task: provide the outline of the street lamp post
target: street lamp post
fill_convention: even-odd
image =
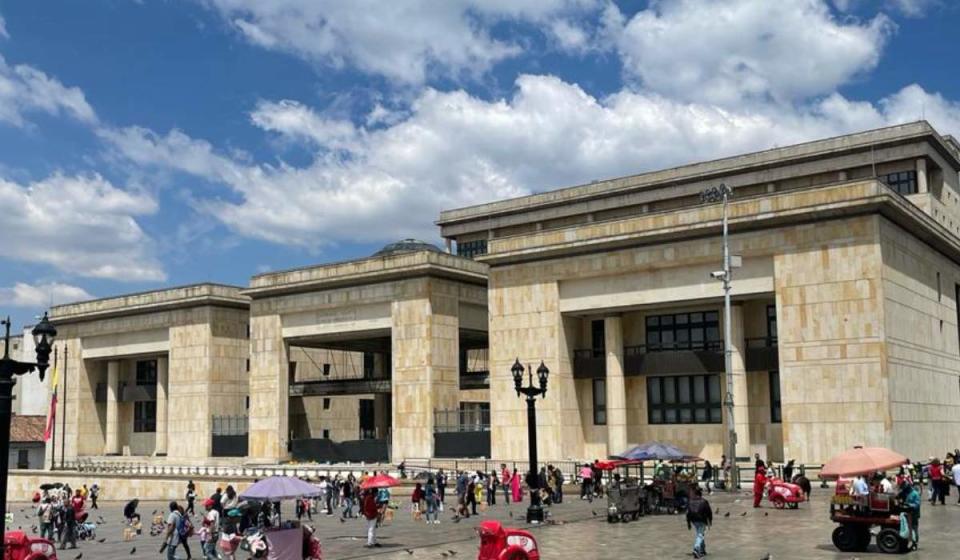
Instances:
[[[533,522],[542,523],[544,519],[544,512],[540,502],[537,447],[536,416],[535,402],[538,395],[545,397],[548,382],[549,370],[542,361],[536,372],[540,386],[535,388],[533,379],[534,369],[528,364],[526,370],[529,380],[527,386],[523,386],[523,376],[525,369],[517,359],[511,369],[518,397],[522,394],[526,396],[528,431],[528,438],[530,469],[526,478],[530,491],[530,505],[527,511],[527,523]]]
[[[726,391],[725,405],[727,410],[727,422],[728,430],[727,455],[730,467],[730,491],[735,493],[740,484],[736,452],[737,436],[734,418],[734,389],[732,359],[731,310],[731,258],[729,246],[728,219],[728,204],[733,191],[723,183],[718,187],[711,187],[701,192],[701,200],[706,203],[722,202],[723,271],[713,272],[712,276],[722,282],[724,294],[724,344]]]
[[[10,330],[11,324],[9,317],[0,322],[5,328],[3,356],[0,360],[0,519],[3,519],[5,532],[7,483],[9,460],[10,430],[12,419],[12,392],[18,375],[24,375],[37,368],[41,382],[48,367],[51,348],[57,332],[49,320],[46,313],[35,327],[32,332],[35,342],[37,363],[21,362],[11,359],[9,355]],[[4,557],[4,543],[0,539],[0,558]]]

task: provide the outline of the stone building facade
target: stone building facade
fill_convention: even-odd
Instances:
[[[960,150],[953,138],[939,136],[927,123],[916,123],[443,212],[438,223],[445,238],[490,267],[489,288],[492,443],[494,457],[526,458],[524,405],[515,395],[509,369],[514,360],[549,365],[551,393],[538,404],[541,458],[604,457],[646,440],[670,441],[695,454],[718,459],[725,441],[722,286],[710,273],[722,268],[721,205],[700,202],[700,191],[724,183],[734,191],[729,207],[732,253],[742,257],[742,266],[733,271],[732,344],[737,456],[819,462],[852,445],[886,445],[912,456],[942,455],[940,433],[954,431],[960,422],[960,353],[957,300],[960,295]]]
[[[700,191],[723,183],[733,190],[729,209],[731,251],[740,258],[732,283],[732,378],[738,456],[817,463],[853,445],[883,445],[917,458],[943,453],[940,434],[956,431],[960,420],[960,144],[919,122],[442,212],[437,225],[450,253],[408,239],[367,258],[254,276],[246,289],[206,284],[55,307],[61,356],[68,346],[66,458],[126,455],[185,464],[218,462],[211,436],[217,415],[243,418],[243,441],[245,452],[229,460],[257,465],[363,456],[398,462],[404,459],[481,454],[506,461],[527,458],[525,406],[514,390],[509,368],[515,360],[551,368],[549,395],[538,403],[539,454],[546,461],[601,458],[648,440],[671,441],[691,453],[718,460],[726,442],[722,285],[710,274],[722,267],[721,205],[701,202]]]

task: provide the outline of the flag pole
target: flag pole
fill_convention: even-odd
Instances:
[[[62,374],[64,390],[63,401],[63,411],[61,437],[61,469],[64,469],[65,453],[66,429],[66,421],[67,391],[66,387],[67,375],[68,353],[68,345],[64,343],[64,366]]]
[[[52,422],[51,447],[51,458],[50,469],[51,471],[56,469],[55,459],[56,451],[56,427],[55,416]],[[56,371],[58,367],[58,347],[54,346],[54,351],[53,370]],[[51,389],[54,394],[56,393],[56,388],[55,386]],[[51,411],[52,415],[56,411]]]

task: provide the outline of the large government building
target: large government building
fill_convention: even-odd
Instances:
[[[960,429],[960,180],[960,143],[919,122],[442,212],[437,223],[446,249],[411,239],[392,244],[370,257],[254,276],[247,287],[201,284],[54,307],[61,356],[68,355],[59,404],[68,421],[51,448],[64,447],[66,461],[132,460],[187,465],[410,460],[435,457],[488,457],[502,461],[527,458],[525,405],[515,392],[510,367],[514,361],[550,367],[550,390],[538,406],[539,454],[545,460],[593,459],[615,454],[634,444],[652,440],[670,441],[691,453],[718,460],[726,437],[723,286],[710,274],[722,267],[721,204],[701,202],[702,190],[724,184],[733,190],[729,206],[731,252],[741,258],[732,275],[732,381],[739,456],[817,463],[852,445],[887,445],[915,458],[943,453],[942,435]]]

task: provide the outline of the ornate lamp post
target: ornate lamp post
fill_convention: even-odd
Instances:
[[[3,356],[0,360],[0,518],[5,521],[6,511],[7,479],[9,459],[10,430],[12,419],[12,392],[18,375],[24,375],[37,368],[41,382],[49,365],[49,358],[53,342],[57,332],[45,313],[42,319],[32,331],[35,343],[37,363],[15,361],[9,357],[9,344],[11,323],[9,318],[0,322],[5,328]],[[4,556],[4,544],[0,540],[0,557]]]
[[[511,369],[518,397],[522,394],[526,396],[527,409],[529,458],[530,462],[529,472],[526,478],[527,483],[530,489],[530,505],[527,512],[527,523],[533,522],[542,523],[544,519],[544,514],[540,499],[538,467],[535,402],[538,395],[545,397],[548,382],[549,370],[542,361],[536,372],[540,386],[535,388],[533,379],[534,369],[528,364],[526,370],[529,380],[527,387],[522,385],[525,369],[517,359]]]

